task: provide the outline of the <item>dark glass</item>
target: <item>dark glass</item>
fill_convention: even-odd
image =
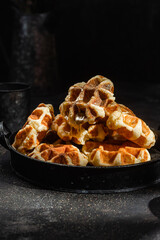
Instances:
[[[25,122],[29,114],[30,108],[30,89],[31,89],[30,85],[22,83],[19,83],[9,82],[7,83],[0,83],[0,121],[4,121],[4,122],[9,129],[13,132],[14,132],[21,128]]]
[[[45,94],[53,91],[54,88],[57,82],[57,71],[56,48],[54,31],[53,20],[53,14],[49,12],[41,13],[30,14],[26,14],[26,12],[21,12],[17,9],[14,9],[14,13],[13,34],[12,41],[11,62],[10,75],[11,81],[32,84],[33,89],[38,90],[34,92],[41,95],[41,93]]]

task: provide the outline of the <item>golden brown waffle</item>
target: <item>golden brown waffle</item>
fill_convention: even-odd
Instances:
[[[105,107],[106,115],[107,116],[109,117],[114,111],[118,111],[123,113],[127,113],[128,115],[135,116],[135,115],[132,110],[129,109],[129,108],[122,104],[118,104],[118,103],[114,101],[114,102],[111,103],[107,105],[106,109]]]
[[[126,146],[138,148],[140,147],[136,144],[130,141],[125,140],[125,141],[114,140],[113,138],[111,138],[107,139],[107,140],[103,142],[93,141],[86,141],[85,145],[83,145],[82,150],[82,151],[86,156],[90,156],[88,155],[95,149],[100,148],[98,147],[103,146],[103,148],[109,148],[109,146],[112,150],[115,149],[115,150],[119,148],[120,147],[124,147]]]
[[[31,150],[39,144],[45,136],[51,125],[54,118],[54,112],[53,108],[51,104],[39,104],[38,106],[31,114],[28,118],[27,121],[21,130],[19,130],[15,137],[15,138],[14,142],[12,146],[17,150],[20,152],[25,154],[26,152]]]
[[[77,125],[83,124],[87,122],[87,123],[92,124],[98,123],[103,120],[104,120],[106,116],[105,113],[105,108],[107,105],[115,100],[113,93],[114,91],[114,86],[111,80],[99,75],[97,75],[89,80],[87,83],[83,82],[82,83],[78,83],[69,88],[68,94],[64,101],[60,106],[60,112],[67,120],[70,125],[76,128],[77,128]]]
[[[70,141],[71,139],[74,143],[84,145],[87,140],[92,139],[96,140],[97,141],[103,141],[104,139],[108,134],[108,128],[106,127],[102,124],[97,124],[93,125],[85,124],[80,125],[76,128],[72,127],[68,122],[63,116],[63,115],[60,114],[56,116],[52,124],[51,128],[52,130],[57,132],[57,134],[61,139],[65,141]]]
[[[82,166],[86,166],[88,162],[88,158],[82,153],[80,152],[78,148],[72,145],[66,144],[59,144],[55,145],[51,144],[42,143],[34,149],[32,153],[28,154],[28,156],[33,158],[37,159],[54,163],[69,165]]]
[[[120,107],[115,110],[116,111],[111,112],[106,122],[107,127],[111,130],[116,131],[116,133],[133,142],[137,144],[142,147],[147,148],[151,148],[155,143],[155,136],[154,134],[144,121],[134,115],[132,111],[126,111],[124,110],[124,106],[123,104],[123,108],[119,105]]]
[[[104,143],[94,142],[88,141],[82,150],[87,156],[88,154],[88,159],[89,163],[95,166],[114,166],[132,164],[144,162],[149,161],[151,158],[149,153],[147,149],[138,147],[136,144],[133,144],[129,142],[125,142],[124,144],[120,145],[116,145]]]

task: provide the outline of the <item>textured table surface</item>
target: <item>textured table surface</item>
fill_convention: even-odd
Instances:
[[[130,239],[160,239],[160,183],[148,188],[126,193],[104,194],[78,194],[41,189],[22,180],[16,176],[10,165],[10,153],[2,147],[0,147],[0,230],[0,239],[83,239],[117,239],[121,240]],[[160,97],[159,95],[160,85],[152,86],[148,85],[144,91],[140,88],[131,88],[125,91],[122,85],[119,89],[121,93],[117,98],[117,101],[130,107],[138,116],[142,118],[152,127],[157,128],[160,124]],[[41,97],[33,98],[31,109],[41,102],[52,103],[57,109],[65,94],[58,95],[60,96]]]

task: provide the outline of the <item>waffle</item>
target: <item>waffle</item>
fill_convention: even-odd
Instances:
[[[59,144],[55,145],[51,144],[42,143],[34,149],[32,153],[28,154],[28,156],[33,158],[54,163],[69,165],[82,166],[86,166],[88,162],[88,158],[82,153],[80,152],[78,148],[72,145],[66,144]]]
[[[15,137],[15,138],[14,142],[12,146],[17,150],[20,152],[25,154],[26,153],[34,148],[42,141],[50,127],[54,118],[54,111],[52,105],[48,104],[42,104],[44,103],[38,105],[38,106],[31,114],[28,118],[27,121],[21,130],[19,130]]]
[[[98,124],[92,125],[86,124],[80,125],[76,128],[72,127],[64,117],[60,114],[58,114],[52,124],[51,128],[52,130],[57,132],[57,134],[61,139],[65,141],[69,141],[71,140],[75,143],[77,144],[84,145],[87,140],[92,139],[96,140],[97,141],[103,141],[104,139],[108,134],[108,128],[106,127],[102,124]]]
[[[111,113],[110,114],[106,122],[107,127],[111,130],[116,131],[116,133],[133,142],[137,144],[141,147],[146,148],[151,148],[155,143],[155,136],[154,134],[144,121],[137,117],[130,111],[122,111],[124,110],[124,106],[123,108],[120,107]]]
[[[82,83],[78,83],[69,88],[68,94],[64,101],[60,106],[60,112],[67,120],[70,125],[76,128],[77,128],[77,125],[83,124],[87,122],[87,123],[92,124],[98,123],[103,120],[105,119],[105,108],[107,105],[115,100],[113,93],[114,91],[114,86],[112,82],[108,79],[102,76],[98,75],[89,80],[87,83],[83,82]]]
[[[90,140],[85,143],[82,148],[82,152],[87,156],[89,156],[90,153],[95,149],[100,148],[98,147],[103,146],[104,150],[106,147],[109,151],[109,146],[113,151],[113,149],[116,150],[120,148],[121,147],[127,147],[125,146],[138,148],[140,147],[136,144],[132,142],[126,140],[122,142],[120,139],[120,141],[118,140],[119,141],[112,139],[114,138],[110,138],[105,141],[103,142],[94,141],[90,141]]]
[[[89,163],[95,166],[105,166],[103,167],[110,166],[115,166],[132,164],[144,162],[149,161],[151,158],[149,153],[147,149],[138,147],[131,144],[127,142],[121,145],[116,145],[104,143],[99,144],[101,143],[92,142],[94,143],[88,142],[88,146],[84,147],[83,152],[87,153]]]
[[[128,115],[135,116],[135,115],[132,110],[129,109],[129,108],[122,104],[118,104],[118,103],[114,101],[115,102],[111,102],[110,105],[109,103],[105,109],[106,115],[108,118],[113,112],[117,111],[128,114]]]

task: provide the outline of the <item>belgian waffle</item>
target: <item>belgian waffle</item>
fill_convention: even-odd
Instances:
[[[149,153],[147,149],[138,147],[137,145],[129,142],[125,142],[124,144],[120,145],[115,145],[106,143],[92,142],[88,142],[82,149],[83,152],[87,155],[88,155],[88,159],[89,163],[95,166],[112,166],[123,165],[139,163],[149,161],[151,158]]]
[[[154,134],[144,121],[137,117],[133,114],[130,112],[124,111],[121,108],[117,109],[111,113],[110,114],[106,122],[107,127],[112,130],[116,131],[116,133],[133,142],[144,148],[151,148],[155,143],[155,136]]]
[[[125,113],[132,116],[136,116],[135,115],[132,110],[127,107],[126,106],[122,104],[118,104],[118,103],[114,101],[107,105],[106,109],[105,107],[106,116],[109,117],[113,112],[118,111],[122,113]]]
[[[82,83],[78,83],[69,88],[68,94],[64,101],[60,106],[60,112],[67,120],[70,125],[76,128],[77,128],[77,125],[83,124],[87,122],[87,123],[92,124],[98,123],[103,120],[105,119],[105,108],[107,105],[115,100],[113,92],[114,92],[114,86],[111,80],[99,75],[97,75],[89,80],[87,83],[83,82]]]
[[[119,141],[110,138],[105,141],[101,142],[89,140],[88,142],[87,140],[84,146],[83,144],[82,151],[86,156],[90,156],[88,155],[95,149],[100,148],[98,147],[103,146],[104,150],[105,148],[105,146],[108,150],[110,146],[110,149],[115,150],[119,149],[121,147],[127,147],[125,146],[138,148],[140,147],[136,144],[130,141],[124,140],[126,141],[122,141],[124,142],[117,140]]]
[[[28,156],[33,158],[54,163],[69,165],[82,166],[86,166],[88,162],[88,158],[82,153],[80,151],[78,148],[72,145],[66,144],[59,144],[55,145],[51,144],[42,143],[34,149]]]
[[[77,144],[84,145],[87,140],[92,139],[99,141],[103,141],[104,139],[108,134],[108,128],[106,127],[102,124],[97,124],[93,125],[85,124],[80,125],[76,128],[75,128],[71,126],[63,115],[59,114],[55,117],[55,118],[52,124],[51,129],[57,132],[57,134],[61,139],[65,141],[69,141],[71,140],[75,143]]]
[[[42,141],[50,127],[54,118],[54,112],[53,108],[51,104],[42,104],[44,103],[38,105],[38,106],[31,114],[28,118],[27,121],[21,130],[19,130],[15,137],[15,138],[14,142],[12,146],[17,150],[20,152],[25,154],[26,152],[31,150],[34,148]]]

